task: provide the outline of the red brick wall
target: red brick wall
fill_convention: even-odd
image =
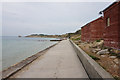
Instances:
[[[89,30],[90,24],[88,24],[84,26],[85,30],[84,34],[85,36],[85,41],[88,42],[89,42],[90,38],[90,28]]]
[[[104,33],[104,42],[105,46],[116,48],[119,48],[120,50],[120,19],[119,21],[120,15],[119,16],[120,12],[120,9],[119,11],[120,7],[120,2],[115,4],[114,4],[108,8],[104,11],[104,24],[105,28]],[[106,23],[107,23],[107,19],[109,16],[110,20],[110,26],[107,26]]]
[[[89,31],[90,24],[85,25],[83,28],[82,26],[81,33],[81,40],[84,41],[89,42],[90,38],[90,29]]]
[[[83,28],[82,26],[81,33],[81,39],[82,41],[86,41],[86,32],[85,28],[86,30],[85,25]]]
[[[104,29],[103,22],[103,18],[101,17],[95,20],[90,23],[91,24],[90,27],[91,32],[90,35],[90,41],[95,41],[96,40],[103,39],[103,33]]]
[[[103,18],[101,17],[91,22],[83,27],[82,26],[81,32],[82,30],[81,35],[81,40],[84,41],[88,42],[100,39],[104,38],[103,37],[103,33],[104,29],[103,22]]]
[[[101,17],[91,22],[83,27],[82,26],[81,33],[81,40],[84,41],[91,42],[89,41],[94,41],[100,39],[104,39],[104,45],[106,46],[115,48],[120,49],[120,1],[115,3],[114,4],[107,8],[103,11],[104,13],[104,18]],[[108,26],[106,25],[108,16],[110,19],[110,26]]]

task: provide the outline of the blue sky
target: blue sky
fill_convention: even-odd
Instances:
[[[21,35],[23,36],[28,35],[34,33],[54,34],[62,34],[70,32],[74,32],[79,29],[84,25],[89,22],[97,18],[102,15],[97,14],[100,13],[98,12],[104,9],[109,5],[112,3],[110,2],[5,2],[3,3],[2,4],[2,35],[5,36],[16,36]]]

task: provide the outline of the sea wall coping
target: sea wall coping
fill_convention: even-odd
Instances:
[[[102,79],[103,80],[116,80],[106,71],[96,62],[90,57],[89,57],[87,53],[86,53],[80,48],[71,40],[70,41],[75,50],[77,54],[85,69],[88,74],[89,77],[94,80],[96,77],[97,79],[100,78],[100,80]]]

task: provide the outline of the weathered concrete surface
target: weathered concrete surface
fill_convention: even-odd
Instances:
[[[52,47],[58,44],[57,42],[56,44],[52,45],[45,49],[29,57],[14,65],[9,67],[8,69],[4,70],[1,72],[0,71],[0,75],[3,75],[1,77],[6,80],[8,78],[12,75],[20,70],[24,67],[31,63],[42,55],[48,50]]]
[[[98,79],[99,78],[101,80],[114,80],[114,78],[106,71],[96,62],[90,57],[86,54],[88,53],[86,53],[80,48],[72,41],[70,39],[70,41],[72,44],[76,52],[84,66],[85,69],[89,76],[90,79],[91,77],[91,80],[96,80],[94,78]]]
[[[36,60],[34,61],[30,64],[12,76],[10,77],[13,78],[88,78],[88,77],[84,69],[75,52],[70,42],[68,41],[70,40],[66,40],[62,41],[57,45],[48,50],[47,52]]]

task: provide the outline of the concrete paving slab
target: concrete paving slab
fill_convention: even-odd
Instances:
[[[62,41],[58,44],[55,46],[51,48],[47,51],[46,52],[45,54],[41,56],[30,64],[12,76],[10,77],[13,78],[88,78],[88,76],[83,67],[82,64],[77,56],[77,55],[74,50],[70,42],[68,41],[70,40],[64,40]]]

